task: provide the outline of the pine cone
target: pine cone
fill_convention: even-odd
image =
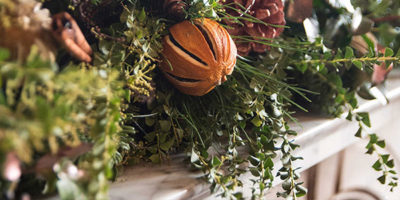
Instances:
[[[247,13],[269,24],[280,25],[285,25],[285,21],[283,8],[284,6],[282,0],[227,0],[222,4],[229,4],[239,10],[242,10],[240,6],[232,3],[240,4],[247,9]],[[254,40],[258,40],[257,38],[261,37],[266,38],[274,38],[278,36],[283,32],[283,28],[274,27],[263,24],[250,22],[251,21],[241,20],[243,22],[244,26],[229,20],[226,20],[225,23],[233,28],[227,29],[230,34],[240,36],[252,36]],[[247,55],[251,51],[262,53],[266,51],[269,47],[269,46],[254,42],[239,42],[235,41],[240,55]],[[233,16],[238,16],[242,15],[242,14],[232,9],[227,9],[226,12]]]

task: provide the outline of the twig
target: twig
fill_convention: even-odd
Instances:
[[[375,22],[384,22],[393,21],[400,20],[400,16],[398,15],[390,15],[392,16],[388,16],[377,18],[376,18],[371,19]]]

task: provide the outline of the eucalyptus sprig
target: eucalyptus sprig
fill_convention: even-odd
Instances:
[[[351,47],[345,47],[345,54],[339,49],[335,54],[331,51],[325,51],[324,55],[319,59],[313,59],[312,52],[305,54],[310,58],[296,64],[297,68],[306,76],[310,76],[308,72],[314,75],[314,80],[319,80],[318,84],[324,85],[325,91],[324,96],[329,97],[331,92],[334,92],[328,104],[319,104],[326,110],[332,110],[331,114],[339,116],[344,112],[348,112],[346,119],[350,121],[354,120],[358,122],[359,128],[354,136],[359,137],[363,137],[363,132],[367,132],[366,127],[370,129],[371,125],[368,112],[357,112],[358,105],[357,92],[361,82],[355,78],[351,82],[344,85],[344,81],[342,75],[337,72],[344,71],[344,73],[353,67],[358,69],[357,73],[367,73],[371,69],[373,64],[380,64],[385,61],[388,67],[391,62],[397,63],[399,59],[398,55],[394,55],[394,51],[387,47],[384,54],[375,55],[373,44],[369,44],[370,53],[363,57],[356,57]],[[393,170],[394,164],[393,160],[389,159],[390,155],[380,153],[379,149],[385,149],[385,141],[380,139],[378,135],[374,133],[370,133],[365,136],[370,141],[366,147],[368,154],[374,154],[379,157],[372,167],[377,171],[381,171],[383,175],[378,178],[379,182],[383,184],[387,183],[392,189],[398,185],[398,181],[397,172]],[[390,178],[388,183],[385,181]],[[334,70],[327,69],[329,67]]]
[[[394,160],[390,158],[390,154],[386,154],[380,153],[380,150],[383,150],[386,146],[385,140],[380,139],[378,135],[374,133],[370,133],[364,136],[363,132],[368,132],[365,127],[370,128],[371,126],[368,113],[362,112],[356,112],[353,118],[359,123],[359,128],[356,133],[355,136],[360,138],[365,137],[369,140],[368,144],[364,147],[367,149],[366,154],[371,154],[369,155],[375,154],[378,158],[372,166],[373,169],[379,172],[382,172],[382,175],[376,179],[382,184],[386,184],[390,187],[390,191],[394,191],[394,188],[398,186],[398,177],[397,173],[394,169]],[[346,119],[352,120],[351,115]]]

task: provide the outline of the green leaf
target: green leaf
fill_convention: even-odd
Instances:
[[[301,73],[304,73],[308,68],[307,64],[297,64],[296,67]]]
[[[155,138],[156,134],[155,132],[149,132],[151,133],[147,133],[144,137],[148,142],[153,142]]]
[[[290,161],[291,155],[289,154],[284,154],[281,159],[281,161],[284,167],[289,167],[287,166],[291,165],[291,159]]]
[[[220,159],[216,156],[214,156],[211,163],[213,167],[216,167],[221,165],[221,160],[218,160]]]
[[[378,137],[374,132],[373,134],[369,134],[370,140],[369,142],[372,144],[374,144],[378,141]]]
[[[347,46],[345,52],[345,57],[346,59],[350,59],[354,57],[354,52],[352,48]]]
[[[307,189],[304,187],[300,185],[297,185],[296,188],[297,192],[296,193],[296,197],[301,197],[307,194]]]
[[[375,45],[373,41],[367,36],[364,34],[362,36],[363,40],[367,43],[368,47],[368,49],[373,49],[371,50],[375,49]]]
[[[376,170],[377,171],[381,171],[382,170],[381,166],[383,165],[381,163],[378,159],[372,166],[372,168]]]
[[[393,50],[390,48],[385,48],[385,57],[392,57],[394,54]]]
[[[358,105],[358,102],[356,98],[353,96],[351,96],[353,97],[349,99],[349,103],[354,110]]]
[[[0,61],[3,61],[9,58],[10,57],[10,53],[9,53],[8,49],[2,48],[0,46]]]
[[[343,57],[343,53],[341,49],[338,49],[334,57],[334,59],[342,59]]]
[[[381,157],[383,161],[383,163],[387,163],[388,159],[390,155],[388,154],[383,154]]]
[[[351,121],[352,121],[353,116],[351,111],[349,111],[346,117],[346,120]]]
[[[155,122],[155,119],[152,117],[146,117],[145,120],[145,124],[148,126],[153,126]]]
[[[393,168],[394,166],[394,160],[392,159],[390,160],[385,164],[390,168]]]
[[[362,128],[360,127],[357,131],[355,135],[355,137],[357,137],[361,138],[362,134]]]
[[[262,182],[260,182],[259,185],[260,190],[263,191],[265,188],[266,187],[264,183]]]
[[[274,140],[269,141],[268,143],[264,144],[263,145],[263,149],[266,151],[274,151],[275,149]]]
[[[386,175],[384,175],[380,176],[377,180],[382,184],[385,184],[386,180]]]
[[[159,122],[161,131],[166,132],[168,132],[170,130],[171,126],[171,122],[166,120],[160,120]]]
[[[260,137],[260,141],[262,145],[266,146],[268,143],[269,142],[267,137],[265,135],[261,135]]]
[[[168,141],[161,144],[160,143],[160,148],[165,151],[167,151],[173,146],[175,139],[173,138],[169,139]]]
[[[294,149],[295,151],[295,149],[300,147],[300,145],[292,143],[289,143],[289,144],[293,151]]]
[[[368,149],[366,153],[367,154],[372,154],[374,152],[374,148],[372,147],[368,148]]]
[[[397,51],[396,55],[395,56],[395,57],[400,58],[400,47]]]
[[[266,168],[264,172],[264,178],[270,179],[272,182],[274,179],[274,175],[272,173],[271,169],[267,168]]]
[[[42,190],[42,194],[49,194],[55,192],[57,186],[57,182],[60,181],[54,177],[55,178],[50,178],[46,180],[46,183],[44,189]]]
[[[260,175],[260,173],[258,169],[253,167],[251,167],[250,170],[251,174],[256,177],[259,177]]]
[[[356,114],[361,118],[361,120],[365,126],[366,125],[367,127],[371,127],[371,125],[369,115],[367,112],[360,112]]]
[[[104,55],[108,55],[110,53],[110,49],[112,49],[112,43],[110,41],[106,40],[100,40],[98,45],[99,47],[100,52],[104,54]]]
[[[263,121],[257,116],[255,117],[251,120],[251,121],[254,126],[259,127],[262,125]]]
[[[143,7],[138,16],[138,20],[141,22],[143,22],[146,18],[146,13],[144,8]]]
[[[331,51],[328,51],[324,52],[324,59],[326,60],[330,60],[332,57],[332,52]]]
[[[297,156],[293,156],[291,157],[292,161],[298,160],[302,160],[305,158]]]
[[[358,60],[355,60],[351,62],[358,68],[361,69],[363,68],[363,63],[362,62]]]
[[[325,68],[325,64],[321,63],[317,65],[317,68],[318,72],[322,72]]]
[[[260,164],[260,160],[257,158],[253,156],[248,156],[248,159],[250,163],[254,166],[258,166]]]
[[[241,192],[237,192],[232,195],[237,199],[243,199],[243,193]]]
[[[286,131],[287,134],[292,136],[296,136],[297,134],[297,132],[292,130],[290,130]]]
[[[265,161],[264,165],[266,166],[264,167],[267,167],[271,169],[273,169],[271,168],[275,165],[274,164],[271,158],[269,156]]]
[[[330,73],[327,77],[329,81],[336,85],[337,86],[341,88],[343,85],[342,81],[340,76],[334,73]]]
[[[379,147],[384,148],[385,148],[386,144],[385,146],[385,141],[383,140],[378,140],[380,141],[376,141],[378,142],[376,143]]]
[[[157,152],[157,154],[154,154],[148,158],[154,163],[160,163],[160,156]]]
[[[283,180],[284,180],[289,177],[289,173],[287,172],[279,172],[280,179]]]
[[[288,180],[284,181],[282,184],[282,188],[287,191],[290,190],[291,190],[292,186],[290,181]]]

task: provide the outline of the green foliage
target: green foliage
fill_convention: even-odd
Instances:
[[[165,29],[165,24],[159,19],[149,16],[146,12],[143,7],[134,4],[125,6],[120,18],[121,23],[117,23],[113,25],[111,31],[113,31],[115,37],[124,37],[124,42],[118,42],[108,41],[100,38],[99,45],[99,50],[94,63],[96,65],[107,67],[116,68],[120,70],[126,81],[127,86],[131,89],[132,94],[136,96],[141,95],[149,96],[150,92],[154,90],[153,86],[151,85],[152,77],[151,73],[159,60],[159,52],[162,50],[161,39],[162,34]]]
[[[88,153],[78,165],[79,169],[84,170],[88,178],[86,184],[96,184],[91,193],[79,194],[91,199],[96,196],[105,196],[107,191],[107,179],[99,179],[101,175],[105,176],[111,170],[109,164],[118,141],[118,136],[120,116],[119,110],[120,94],[120,85],[116,80],[118,73],[113,70],[97,68],[86,69],[78,66],[71,65],[60,71],[54,63],[42,61],[33,50],[24,64],[0,60],[0,68],[2,84],[0,111],[1,154],[4,155],[8,152],[15,152],[21,160],[29,166],[33,166],[37,163],[32,158],[37,154],[42,155],[46,153],[56,154],[64,146],[74,147],[83,142],[94,142],[93,149],[98,151]],[[65,186],[73,184],[85,185],[82,180],[66,181],[60,175],[58,184]],[[76,191],[69,192],[65,190],[63,194],[77,198]],[[89,163],[97,163],[97,167],[93,168]]]
[[[205,18],[203,17],[212,18],[216,18],[218,17],[217,12],[221,9],[221,5],[218,2],[218,0],[189,0],[185,3],[188,5],[188,9],[184,11],[186,15],[185,17],[186,19]]]

